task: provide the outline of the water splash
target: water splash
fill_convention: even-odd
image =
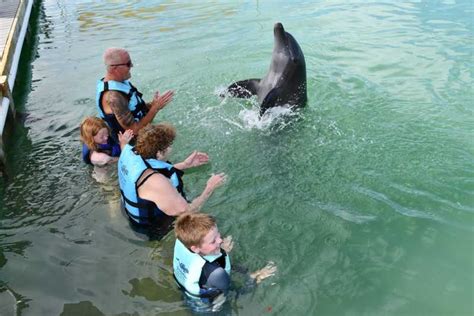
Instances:
[[[282,128],[288,124],[285,118],[297,116],[299,114],[293,111],[290,107],[284,106],[271,108],[266,111],[263,116],[260,117],[259,113],[260,109],[256,106],[254,106],[250,109],[243,109],[239,114],[239,119],[243,122],[243,126],[247,129],[253,129],[266,130],[276,125]]]
[[[227,94],[227,86],[221,85],[217,87],[214,90],[214,95],[221,96],[227,96],[225,97],[229,96]]]
[[[279,130],[289,124],[287,118],[298,116],[298,112],[293,110],[291,106],[287,105],[269,108],[261,117],[260,114],[260,106],[256,98],[245,99],[247,104],[250,104],[250,109],[241,104],[242,110],[239,112],[237,120],[228,118],[221,118],[225,121],[232,125],[236,126],[241,129],[252,130],[250,129],[267,130],[276,126]],[[227,92],[227,87],[223,86],[219,86],[214,89],[214,94],[219,96],[224,97],[219,105],[221,107],[226,104],[231,97]]]

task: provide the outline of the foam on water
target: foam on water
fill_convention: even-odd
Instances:
[[[221,86],[216,87],[214,91],[214,95],[220,96],[222,95],[226,95],[226,93],[227,87],[223,85],[219,85]]]
[[[250,109],[243,109],[239,114],[239,119],[242,119],[243,125],[246,129],[256,129],[265,130],[271,127],[280,123],[285,126],[284,119],[287,117],[292,117],[297,115],[297,113],[287,106],[276,107],[268,109],[260,118],[259,112],[259,108],[254,106]]]
[[[260,106],[255,98],[250,99],[245,99],[245,101],[251,104],[251,108],[247,108],[242,105],[242,109],[238,114],[238,120],[223,118],[222,119],[232,125],[236,126],[241,129],[252,130],[250,129],[266,130],[272,127],[277,126],[281,128],[287,125],[286,118],[297,116],[299,114],[293,110],[290,105],[281,106],[270,108],[260,117]],[[215,87],[214,94],[218,96],[224,96],[223,100],[220,102],[219,107],[220,107],[226,104],[230,97],[226,92],[227,87],[223,86]]]

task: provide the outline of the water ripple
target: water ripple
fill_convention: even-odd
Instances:
[[[375,191],[370,189],[357,186],[353,187],[355,191],[365,195],[388,206],[393,210],[405,216],[413,217],[430,219],[435,220],[439,220],[439,217],[433,214],[431,214],[414,209],[407,208],[393,201],[386,195],[380,192]]]
[[[376,219],[377,217],[373,215],[367,215],[357,214],[356,212],[349,210],[345,207],[333,204],[329,204],[327,205],[318,205],[320,208],[337,216],[347,221],[355,223],[360,224],[372,221]]]

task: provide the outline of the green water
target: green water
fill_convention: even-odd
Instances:
[[[172,233],[160,242],[149,242],[134,233],[121,213],[115,173],[102,183],[79,158],[78,124],[85,115],[95,115],[95,81],[104,74],[101,56],[105,47],[118,46],[129,49],[135,66],[131,78],[149,100],[156,88],[177,90],[174,100],[156,119],[172,122],[179,130],[172,159],[177,162],[195,148],[210,153],[211,163],[185,175],[188,196],[199,195],[210,172],[226,172],[230,180],[212,196],[203,210],[216,216],[223,234],[231,234],[237,242],[232,255],[233,263],[255,271],[271,259],[278,266],[278,274],[249,291],[238,292],[243,281],[235,274],[235,288],[222,314],[243,315],[473,315],[474,225],[473,6],[472,1],[426,1],[369,3],[338,1],[140,1],[44,1],[36,4],[15,90],[15,104],[26,116],[11,134],[7,146],[8,162],[0,187],[0,315],[190,315],[172,278]],[[218,98],[218,92],[233,81],[266,75],[273,45],[273,24],[279,20],[298,41],[306,57],[309,105],[297,114],[277,115],[263,122],[257,120],[253,101]]]

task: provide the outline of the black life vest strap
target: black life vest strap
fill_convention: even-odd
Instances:
[[[135,91],[136,93],[141,100],[142,98],[142,93],[141,93],[136,89],[137,88],[130,83],[132,82],[129,82],[129,84],[131,88],[129,94],[130,98],[132,96]]]
[[[165,161],[172,166],[170,169],[164,168],[154,168],[142,157],[143,162],[144,162],[147,167],[147,168],[155,170],[169,179],[170,179],[175,172],[178,178],[178,185],[176,188],[179,193],[186,199],[186,196],[184,192],[184,185],[182,179],[183,174],[184,176],[184,171],[181,170],[174,167],[170,161]],[[142,185],[145,180],[140,183],[140,185]]]
[[[210,289],[209,290],[205,289],[203,290],[207,291],[201,294],[194,294],[187,291],[185,287],[180,284],[174,273],[173,272],[173,276],[176,283],[180,290],[184,291],[186,294],[196,298],[214,298],[218,295],[222,293],[222,291],[216,288]]]
[[[130,205],[139,209],[143,209],[147,211],[147,215],[146,219],[148,219],[152,223],[155,219],[154,208],[148,203],[137,203],[130,200],[126,197],[122,190],[120,190],[122,197],[126,203]],[[142,216],[133,215],[130,211],[129,212],[124,204],[124,207],[128,215],[129,216],[137,220],[140,220],[145,218]]]
[[[138,185],[137,183],[137,189],[143,185],[151,176],[155,174],[160,173],[158,170],[155,170],[151,169],[154,171],[152,172],[145,177]]]
[[[132,201],[127,198],[122,190],[120,190],[122,197],[126,203],[134,207],[141,208],[139,207],[144,207],[146,206],[142,204],[144,203],[140,203],[134,202]]]

